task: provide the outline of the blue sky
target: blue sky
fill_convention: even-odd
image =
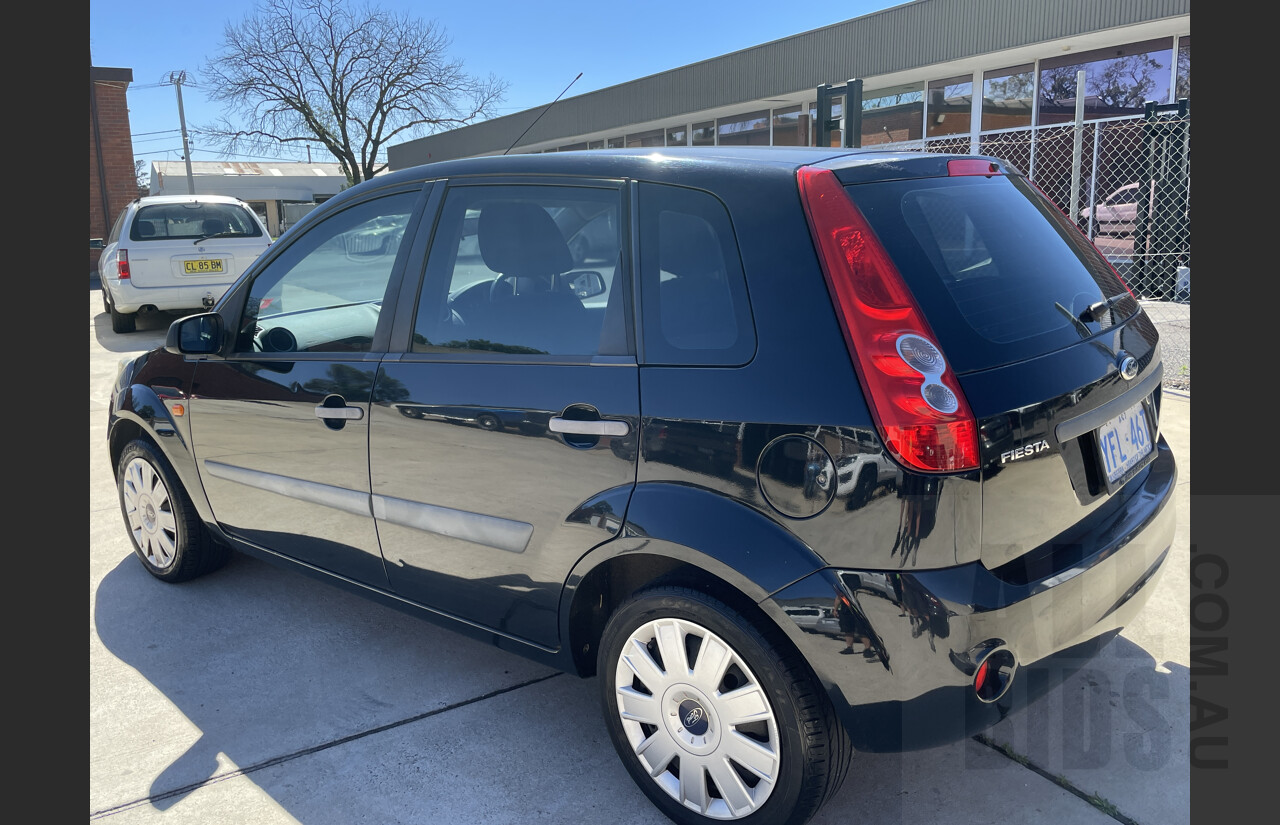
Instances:
[[[452,41],[451,55],[464,61],[468,73],[484,76],[492,73],[510,84],[499,115],[548,104],[580,73],[584,73],[564,97],[571,97],[902,4],[897,0],[859,0],[795,5],[754,0],[688,2],[606,3],[568,8],[499,0],[484,2],[427,3],[410,0],[380,0],[376,4],[387,10],[405,10],[441,26]],[[134,79],[127,93],[136,158],[146,160],[179,159],[181,146],[176,89],[166,82],[172,72],[187,71],[182,103],[189,132],[223,114],[199,87],[202,64],[220,49],[225,25],[239,22],[254,11],[255,0],[225,0],[217,5],[180,4],[140,19],[136,1],[92,0],[90,8],[90,44],[93,66],[131,68]],[[216,160],[220,156],[193,136],[193,160]]]

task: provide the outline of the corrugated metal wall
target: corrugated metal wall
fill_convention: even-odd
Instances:
[[[1053,3],[1018,0],[920,0],[605,89],[561,100],[522,138],[522,144],[581,135],[712,108],[758,100],[858,77],[872,77],[1076,35],[1190,14],[1190,0],[1057,0]],[[533,109],[387,148],[390,168],[399,169],[427,162],[506,150],[542,109]]]

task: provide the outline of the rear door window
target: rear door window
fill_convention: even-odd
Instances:
[[[1138,306],[1102,255],[1060,213],[1021,178],[998,176],[916,179],[851,185],[846,188],[867,218],[914,293],[956,372],[961,373],[1028,359],[1077,343],[1125,320]],[[1114,299],[1110,309],[1089,314],[1089,306]]]
[[[460,185],[449,189],[436,228],[411,346],[413,352],[507,357],[588,359],[598,355],[628,355],[631,349],[626,333],[627,291],[622,274],[621,199],[617,186],[603,187],[546,185]]]

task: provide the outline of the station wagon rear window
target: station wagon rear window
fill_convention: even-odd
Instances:
[[[144,206],[139,209],[132,223],[129,238],[134,241],[158,241],[178,239],[193,240],[211,237],[262,237],[262,229],[246,207],[227,203],[174,203]]]

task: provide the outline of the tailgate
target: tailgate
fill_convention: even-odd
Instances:
[[[981,558],[986,568],[995,569],[1063,537],[1113,499],[1124,497],[1155,455],[1158,436],[1162,368],[1155,329],[1145,314],[1139,314],[1115,332],[1039,358],[960,378],[978,420],[983,477]],[[1121,367],[1131,358],[1136,371],[1127,379]]]
[[[224,239],[218,239],[224,242],[198,247],[188,240],[159,243],[133,244],[130,253],[131,279],[136,287],[206,286],[227,285],[235,281],[266,247],[265,242],[250,240],[228,242]]]
[[[1046,553],[1083,540],[1090,529],[1102,529],[1156,453],[1161,372],[1157,332],[1141,306],[1098,250],[1041,192],[1017,174],[966,173],[961,163],[956,174],[911,177],[907,169],[891,180],[868,180],[865,172],[845,188],[872,225],[920,305],[977,421],[983,482],[980,555],[987,568],[999,568],[1042,547]]]

